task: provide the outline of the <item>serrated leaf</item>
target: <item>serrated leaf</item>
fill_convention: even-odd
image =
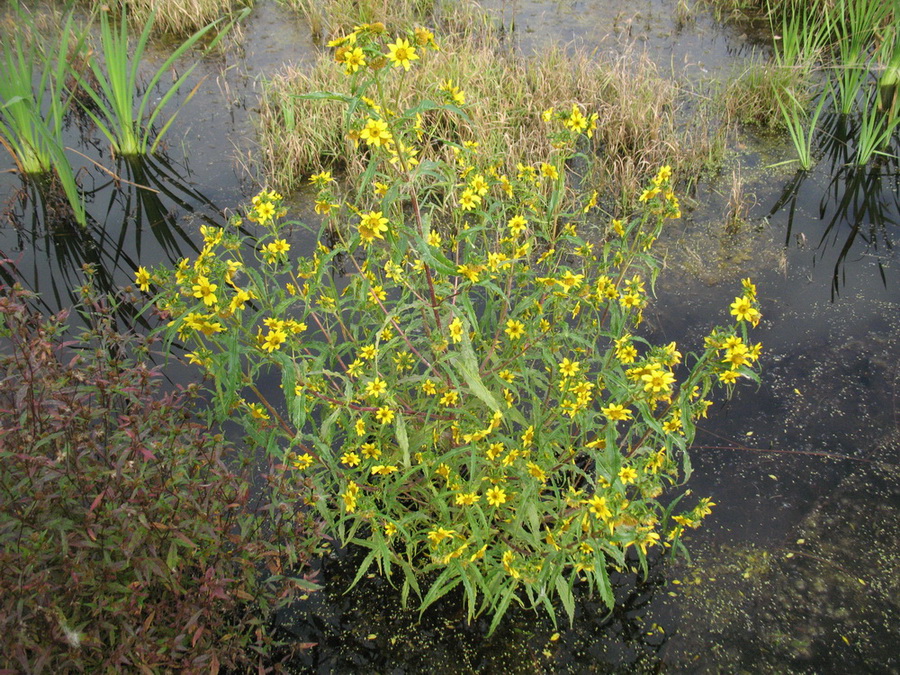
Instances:
[[[571,626],[574,622],[575,604],[574,597],[567,581],[563,575],[559,574],[556,578],[555,585],[557,594],[560,599],[568,617]]]
[[[462,342],[458,356],[451,357],[451,362],[474,394],[493,411],[499,411],[501,406],[484,384],[479,372],[478,365],[470,340],[466,331],[464,329]]]
[[[403,465],[405,469],[410,468],[411,464],[410,458],[409,443],[404,417],[401,412],[398,412],[395,418],[395,432],[398,444],[403,454]]]

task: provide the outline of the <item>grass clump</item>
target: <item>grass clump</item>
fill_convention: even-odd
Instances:
[[[251,6],[253,0],[123,0],[124,8],[133,24],[142,27],[146,25],[154,18],[153,28],[155,32],[183,36],[192,34],[207,25],[232,15],[238,6]]]
[[[431,54],[428,73],[412,70],[407,74],[394,102],[400,108],[422,93],[466,109],[464,118],[433,110],[422,112],[422,125],[427,132],[439,131],[455,144],[478,143],[480,153],[501,172],[513,174],[521,163],[549,157],[554,147],[543,132],[542,116],[549,110],[565,111],[576,105],[596,111],[590,137],[586,141],[588,163],[582,166],[597,189],[632,196],[655,166],[677,160],[687,175],[699,167],[708,148],[677,128],[676,117],[680,104],[678,88],[660,75],[646,56],[632,54],[601,60],[590,54],[549,48],[527,60],[496,45],[498,41],[456,34],[441,41],[441,50]],[[345,136],[340,103],[307,97],[312,91],[335,91],[345,78],[345,65],[324,54],[311,69],[287,68],[263,84],[259,120],[260,151],[258,162],[268,184],[282,191],[300,186],[305,177],[325,170],[342,171],[351,179],[366,167],[356,150],[354,140]],[[446,145],[442,150],[446,160],[450,151]]]

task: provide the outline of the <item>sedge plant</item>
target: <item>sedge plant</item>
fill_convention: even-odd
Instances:
[[[103,65],[96,59],[91,61],[91,69],[96,81],[96,90],[81,77],[80,84],[84,87],[97,111],[85,106],[85,111],[110,143],[116,155],[133,156],[153,154],[181,108],[169,116],[155,134],[153,124],[159,119],[168,103],[181,91],[197,64],[191,64],[158,98],[155,88],[177,60],[220,26],[223,20],[215,21],[196,31],[177,47],[155,71],[141,93],[140,66],[147,48],[155,20],[155,14],[150,14],[135,44],[130,41],[125,6],[121,5],[117,19],[111,19],[109,9],[100,12],[100,44],[103,57]],[[248,7],[216,34],[207,47],[211,50],[233,25],[249,12]],[[182,101],[181,106],[188,102],[196,91],[196,86]]]
[[[398,107],[413,68],[428,68],[435,37],[425,28],[390,37],[381,24],[363,25],[332,43],[347,78],[343,91],[322,92],[314,98],[342,103],[345,133],[366,168],[343,190],[327,171],[312,176],[323,221],[315,250],[301,255],[288,239],[294,229],[279,194],[265,189],[225,227],[205,227],[203,250],[172,269],[138,270],[136,280],[170,319],[166,336],[189,346],[188,358],[211,377],[216,415],[242,424],[250,441],[279,461],[302,502],[321,517],[332,537],[366,551],[355,581],[374,569],[396,581],[404,603],[413,595],[422,610],[452,591],[461,592],[469,620],[488,613],[492,632],[512,603],[543,609],[555,620],[559,605],[572,620],[576,585],[596,592],[608,607],[614,602],[609,570],[646,562],[654,552],[684,550],[680,536],[710,512],[710,500],[663,494],[684,482],[691,472],[688,449],[715,390],[751,378],[762,347],[749,341],[748,330],[761,319],[755,286],[746,279],[725,325],[713,328],[695,353],[684,354],[676,343],[653,344],[639,333],[659,266],[651,251],[659,232],[681,213],[669,166],[660,167],[638,197],[636,213],[592,228],[598,196],[569,189],[566,169],[594,131],[598,116],[575,103],[542,114],[551,149],[507,174],[480,153],[478,143],[449,141],[421,124],[426,115],[466,116],[471,99],[453,100],[440,80],[420,88],[411,103]]]
[[[795,94],[789,88],[784,88],[777,96],[779,107],[782,113],[782,117],[798,156],[797,160],[802,170],[807,171],[811,169],[814,163],[813,152],[813,142],[818,122],[828,96],[824,93],[819,96],[819,100],[812,113],[808,113]]]

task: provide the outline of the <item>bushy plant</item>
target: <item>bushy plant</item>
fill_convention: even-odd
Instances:
[[[85,292],[93,327],[75,341],[64,341],[65,315],[43,318],[29,308],[29,293],[4,288],[0,294],[0,670],[7,672],[216,672],[219,667],[246,670],[266,663],[277,647],[269,624],[272,612],[312,584],[299,573],[314,541],[310,516],[299,512],[281,470],[267,471],[265,487],[249,485],[251,474],[259,482],[256,463],[238,458],[227,444],[195,422],[190,409],[198,404],[199,386],[161,395],[157,369],[146,366],[138,344],[113,332],[113,308]],[[134,347],[138,361],[128,357]]]
[[[407,94],[408,70],[426,64],[435,38],[424,28],[391,39],[379,24],[362,26],[332,44],[346,73],[349,93],[325,92],[311,96],[343,102],[346,133],[367,165],[357,182],[342,191],[328,172],[312,176],[323,221],[316,250],[299,256],[288,240],[292,228],[280,195],[264,189],[226,228],[205,228],[202,253],[172,270],[138,270],[137,281],[171,317],[169,335],[193,346],[189,357],[213,377],[217,414],[240,422],[264,451],[296,469],[297,489],[341,541],[368,549],[356,579],[373,567],[399,581],[403,599],[414,593],[422,609],[460,586],[471,618],[491,613],[493,630],[512,601],[543,607],[555,618],[554,597],[572,617],[574,584],[581,578],[610,606],[614,600],[606,570],[634,555],[642,566],[653,548],[680,548],[683,529],[697,526],[713,504],[704,498],[685,508],[665,492],[688,477],[695,420],[706,415],[713,388],[755,376],[752,368],[762,348],[749,342],[746,329],[760,320],[755,286],[748,280],[730,308],[734,323],[713,329],[698,353],[684,356],[676,344],[652,345],[637,333],[658,269],[651,248],[664,225],[681,214],[670,167],[662,167],[637,199],[642,208],[630,217],[595,224],[597,195],[582,195],[567,187],[567,175],[598,118],[577,104],[542,114],[553,149],[509,176],[480,155],[478,143],[446,140],[447,118],[466,116],[468,102],[457,82],[434,82],[403,110],[394,103]]]

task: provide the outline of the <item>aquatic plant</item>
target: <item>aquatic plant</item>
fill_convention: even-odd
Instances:
[[[66,80],[69,73],[69,59],[80,51],[86,34],[76,28],[71,11],[66,14],[59,31],[50,38],[42,36],[31,12],[21,6],[18,0],[13,0],[11,5],[16,24],[16,30],[5,31],[0,44],[0,142],[8,151],[20,172],[45,191],[60,186],[78,223],[84,225],[86,221],[85,209],[73,168],[66,154],[62,134],[65,115],[72,102],[72,95],[66,88]]]
[[[477,140],[456,137],[452,121],[468,121],[475,99],[457,83],[414,76],[416,70],[430,71],[437,46],[426,28],[390,36],[378,23],[361,26],[331,43],[346,79],[339,89],[307,94],[309,100],[341,107],[344,131],[362,167],[343,192],[327,170],[311,176],[323,221],[315,251],[297,256],[288,237],[294,229],[280,194],[265,189],[228,226],[203,228],[203,251],[172,269],[138,270],[136,281],[170,320],[165,335],[192,348],[187,357],[211,377],[215,414],[243,426],[249,441],[279,462],[301,501],[323,518],[332,537],[367,551],[355,580],[374,569],[398,581],[404,603],[413,595],[422,610],[455,589],[462,593],[469,619],[489,613],[493,632],[512,602],[543,608],[556,620],[555,598],[572,620],[575,588],[583,583],[612,607],[610,568],[643,567],[656,550],[684,551],[680,536],[711,511],[709,499],[661,499],[665,491],[688,477],[696,420],[706,415],[714,388],[750,378],[762,346],[749,342],[748,329],[761,319],[755,286],[748,279],[731,305],[728,327],[713,328],[699,352],[684,356],[675,343],[653,345],[637,333],[659,268],[650,250],[664,225],[681,214],[669,165],[648,176],[634,212],[591,233],[588,218],[596,215],[597,195],[567,188],[568,169],[598,130],[599,115],[573,100],[540,114],[549,149],[506,173],[499,158],[485,154]]]
[[[900,118],[896,115],[890,116],[879,109],[877,94],[869,96],[866,104],[861,108],[856,145],[856,163],[861,166],[867,165],[875,155],[885,155],[884,150],[888,145],[895,131],[900,123]]]
[[[829,40],[829,24],[821,20],[822,8],[803,0],[790,0],[786,3],[782,2],[776,9],[771,1],[767,2],[767,14],[772,32],[775,37],[774,50],[776,63],[780,66],[799,70],[803,75],[808,75],[819,60]]]
[[[46,318],[30,308],[31,294],[4,286],[0,291],[0,518],[0,669],[15,672],[215,671],[220,668],[243,672],[260,668],[281,648],[271,632],[270,614],[313,586],[304,567],[315,543],[313,518],[294,509],[294,494],[277,473],[251,496],[250,481],[258,479],[259,466],[241,459],[221,438],[201,426],[193,416],[201,392],[196,386],[162,395],[158,370],[147,365],[149,342],[113,330],[115,306],[86,286],[82,290],[81,313],[87,329],[74,339],[66,334],[66,313]]]
[[[812,168],[814,162],[813,155],[813,143],[818,123],[828,96],[824,93],[819,96],[818,102],[812,114],[807,113],[804,107],[791,90],[787,89],[778,98],[779,107],[782,112],[783,119],[797,153],[799,162],[802,170],[807,171]]]
[[[824,11],[822,24],[832,38],[835,62],[830,78],[836,85],[836,101],[839,111],[843,114],[849,114],[856,108],[859,94],[868,80],[870,72],[870,60],[874,55],[872,47],[875,43],[876,34],[889,16],[891,4],[882,0],[840,0]]]
[[[108,8],[100,13],[100,45],[103,57],[102,66],[98,59],[91,60],[91,70],[96,81],[93,85],[81,76],[77,78],[94,105],[84,109],[109,141],[116,155],[129,156],[153,154],[181,108],[170,115],[158,131],[154,128],[154,124],[170,101],[181,90],[196,67],[196,62],[182,72],[178,78],[158,95],[155,89],[177,60],[218,27],[222,28],[205,48],[212,49],[231,27],[248,13],[248,8],[223,28],[221,19],[209,24],[194,33],[178,46],[156,70],[146,85],[142,85],[139,71],[155,21],[155,14],[150,14],[136,43],[130,44],[125,6],[121,5],[119,18],[112,19]],[[192,96],[196,88],[181,102],[182,107]]]

